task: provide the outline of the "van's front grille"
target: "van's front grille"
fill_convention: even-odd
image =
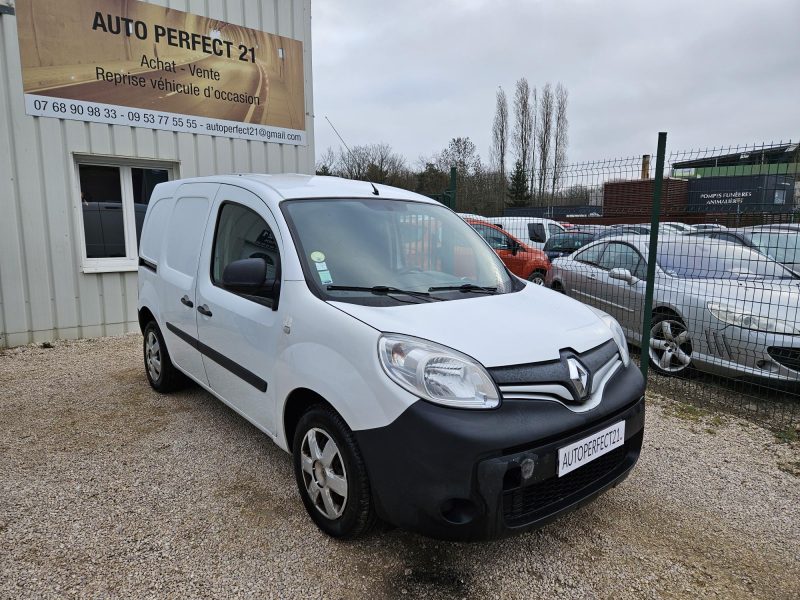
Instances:
[[[606,478],[623,464],[626,457],[628,444],[625,445],[610,452],[560,478],[555,476],[535,484],[508,491],[503,494],[503,511],[506,524],[510,526],[517,526],[532,522],[559,509],[559,504],[568,505],[574,496],[585,496],[606,483]]]
[[[580,405],[585,404],[589,396],[598,390],[607,377],[613,372],[620,361],[618,348],[612,339],[605,343],[581,354],[567,349],[561,350],[561,359],[534,363],[513,365],[488,368],[489,373],[500,389],[504,399],[532,399],[551,396],[567,404]],[[589,393],[583,397],[577,396],[571,379],[567,362],[568,357],[575,357],[588,372]]]

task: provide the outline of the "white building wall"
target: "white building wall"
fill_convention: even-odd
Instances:
[[[81,248],[74,216],[79,199],[73,191],[74,153],[172,161],[177,165],[175,177],[188,177],[231,172],[313,172],[314,164],[310,0],[151,0],[157,4],[297,39],[304,43],[305,106],[308,147],[29,116],[25,112],[15,16],[0,14],[0,205],[0,347],[53,340],[121,334],[138,328],[136,310],[137,294],[136,271],[90,274],[81,272]]]

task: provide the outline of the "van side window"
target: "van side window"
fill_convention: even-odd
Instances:
[[[263,258],[267,264],[267,279],[276,277],[280,259],[276,238],[268,225],[257,213],[243,206],[230,202],[225,202],[220,209],[216,229],[211,265],[211,280],[216,285],[220,284],[225,267],[233,261],[250,258]]]

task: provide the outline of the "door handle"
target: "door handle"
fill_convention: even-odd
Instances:
[[[201,313],[201,314],[205,316],[210,317],[212,316],[212,313],[208,306],[204,304],[197,307],[197,311]]]
[[[593,275],[588,275],[588,279],[595,280],[597,280],[597,276]]]
[[[181,303],[190,308],[194,307],[193,306],[193,302],[189,299],[188,295],[185,295],[180,299]]]

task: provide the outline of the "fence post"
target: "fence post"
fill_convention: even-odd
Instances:
[[[450,208],[455,211],[457,210],[457,170],[455,166],[451,166],[450,171],[450,181],[449,185],[448,190],[451,194],[451,204]]]
[[[653,197],[651,215],[651,225],[648,256],[646,289],[641,342],[640,367],[646,383],[648,378],[649,360],[650,331],[652,322],[652,315],[654,284],[657,250],[658,234],[665,155],[667,132],[659,132],[657,153],[656,168],[653,190]]]

